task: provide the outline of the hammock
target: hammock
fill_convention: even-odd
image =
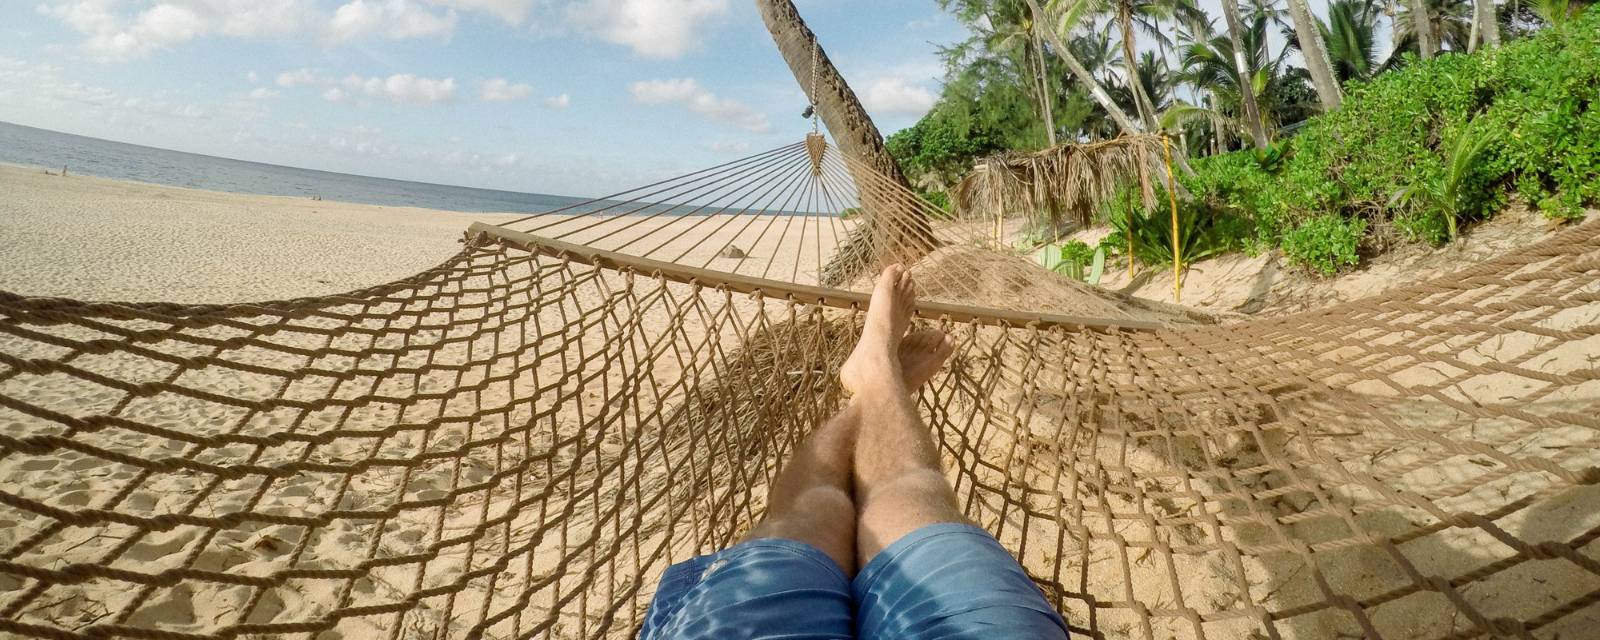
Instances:
[[[0,479],[0,549],[0,636],[43,638],[629,638],[636,633],[659,575],[670,564],[729,545],[761,518],[767,485],[799,439],[842,404],[836,370],[858,333],[869,275],[886,260],[908,261],[923,288],[918,323],[952,332],[956,354],[918,399],[966,513],[1013,551],[1076,633],[1105,638],[1406,638],[1575,637],[1599,616],[1600,458],[1600,226],[1588,224],[1451,277],[1317,312],[1228,325],[1200,324],[1171,308],[1131,306],[992,246],[992,221],[956,221],[817,138],[720,167],[504,226],[474,225],[458,255],[418,276],[342,295],[240,305],[86,302],[0,293]]]

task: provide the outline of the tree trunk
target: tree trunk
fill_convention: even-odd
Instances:
[[[1035,46],[1037,71],[1044,122],[1047,134],[1048,146],[1053,147],[1057,145],[1057,139],[1053,116],[1052,101],[1048,79],[1047,66],[1045,62],[1043,45],[1036,32],[1033,41]],[[1035,16],[1036,25],[1039,17]]]
[[[1428,14],[1426,0],[1409,0],[1410,7],[1414,25],[1414,29],[1418,40],[1420,58],[1424,60],[1431,59],[1436,51],[1436,45],[1433,40],[1432,22]]]
[[[791,0],[753,0],[784,59],[802,88],[815,104],[815,110],[841,151],[859,160],[911,193],[915,191],[886,147],[882,136],[853,92],[817,43],[814,33],[806,26]],[[856,228],[866,230],[852,236],[823,270],[824,285],[835,286],[850,281],[875,262],[894,260],[908,264],[937,247],[928,218],[920,209],[898,198],[882,198],[872,195],[878,190],[860,189],[861,205],[869,212],[876,210],[887,214],[873,218],[891,221],[886,225],[863,224]]]
[[[1052,28],[1041,27],[1046,21],[1036,20],[1035,27],[1043,30],[1058,55],[1068,67],[1078,82],[1089,89],[1091,94],[1117,125],[1124,134],[1135,136],[1143,132],[1121,109],[1104,90],[1100,84],[1076,58],[1058,33]],[[1035,16],[1043,16],[1047,15],[1040,6],[1037,0],[1026,0]],[[768,0],[756,0],[762,2]]]
[[[1130,0],[1116,0],[1116,18],[1120,29],[1126,74],[1129,87],[1147,131],[1157,130],[1153,104],[1145,91],[1140,78],[1135,36],[1133,30]]]
[[[1337,110],[1341,106],[1342,94],[1338,80],[1333,71],[1331,60],[1318,23],[1305,0],[1288,0],[1289,9],[1299,41],[1302,54],[1325,113]]]
[[[1468,53],[1474,53],[1481,45],[1487,47],[1497,47],[1499,43],[1499,31],[1498,22],[1495,16],[1495,9],[1493,0],[1475,0],[1471,33],[1469,38]]]
[[[1257,149],[1266,149],[1269,144],[1260,116],[1254,93],[1253,74],[1246,62],[1241,35],[1241,21],[1237,0],[1222,0],[1221,3],[1227,23],[1232,44],[1235,66],[1240,84],[1240,93],[1244,108],[1247,125]],[[1412,0],[1419,3],[1424,0]]]

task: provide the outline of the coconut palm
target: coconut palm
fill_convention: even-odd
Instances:
[[[1239,58],[1246,66],[1250,84],[1243,86],[1234,70],[1233,38],[1226,36],[1215,36],[1209,41],[1190,44],[1184,51],[1179,78],[1206,93],[1198,105],[1179,104],[1169,109],[1163,120],[1163,126],[1181,126],[1195,122],[1210,122],[1215,126],[1247,133],[1250,129],[1245,98],[1253,96],[1258,107],[1258,120],[1265,136],[1283,126],[1302,120],[1312,114],[1308,104],[1316,99],[1306,70],[1287,66],[1287,46],[1274,54],[1269,49],[1268,26],[1273,19],[1265,14],[1256,14],[1246,28],[1241,30],[1239,40],[1244,47],[1244,55]],[[1219,130],[1217,142],[1226,143],[1227,134]]]
[[[890,180],[910,189],[910,183],[885,145],[883,138],[854,93],[828,58],[790,0],[755,0],[756,5],[783,58],[800,84],[807,92],[816,114],[828,128],[840,150],[855,157]],[[920,209],[911,209],[903,215],[883,218],[889,223],[878,230],[867,224],[858,225],[847,243],[824,268],[824,279],[831,284],[851,280],[872,263],[871,240],[874,235],[889,234],[900,239],[901,254],[896,258],[909,262],[933,250],[937,245],[928,220]],[[862,202],[870,208],[874,203]]]
[[[1338,109],[1342,101],[1342,92],[1333,70],[1333,66],[1322,30],[1322,24],[1315,18],[1305,0],[1287,0],[1289,10],[1300,45],[1304,61],[1312,79],[1324,111],[1332,111]]]
[[[1085,88],[1115,122],[1124,134],[1132,135],[1140,133],[1140,129],[1115,102],[1089,70],[1076,59],[1066,41],[1079,26],[1088,20],[1094,5],[1088,0],[1049,0],[1048,10],[1036,0],[1025,0],[1036,15],[1044,17],[1040,22],[1045,37],[1054,48],[1056,55],[1066,64],[1076,80]]]
[[[1365,81],[1394,66],[1396,59],[1378,60],[1376,38],[1379,21],[1384,10],[1379,0],[1333,0],[1328,7],[1329,23],[1319,22],[1319,28],[1327,45],[1327,50],[1335,78],[1341,84],[1352,80]],[[1286,34],[1290,49],[1300,50],[1298,33],[1290,32]]]
[[[1471,38],[1473,7],[1472,0],[1411,0],[1411,5],[1401,9],[1401,15],[1396,21],[1396,31],[1394,35],[1394,51],[1416,50],[1424,60],[1446,47],[1451,51],[1466,52]],[[1425,24],[1428,28],[1419,36],[1418,27]],[[1419,21],[1419,10],[1423,12]]]
[[[982,20],[972,20],[971,24],[979,33],[989,51],[1018,56],[1017,64],[1023,71],[1020,75],[1030,78],[1028,84],[1039,104],[1040,114],[1045,126],[1049,146],[1056,145],[1055,122],[1052,112],[1052,93],[1043,44],[1036,23],[1036,17],[1031,8],[1022,0],[998,0],[987,4]],[[966,3],[970,12],[975,3]]]
[[[1237,75],[1238,81],[1235,86],[1241,88],[1238,92],[1246,125],[1257,149],[1265,150],[1269,143],[1261,118],[1256,99],[1255,92],[1251,90],[1253,71],[1247,67],[1245,56],[1230,56],[1234,62],[1234,71]],[[1242,27],[1237,0],[1221,0],[1224,15],[1227,23],[1231,48],[1230,53],[1245,50],[1242,38]]]

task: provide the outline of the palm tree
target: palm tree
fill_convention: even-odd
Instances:
[[[1335,78],[1341,84],[1352,80],[1365,81],[1395,66],[1398,58],[1381,61],[1377,59],[1376,34],[1383,9],[1378,0],[1332,0],[1328,6],[1329,23],[1319,22],[1319,29],[1327,46],[1327,51]],[[1299,50],[1301,45],[1297,33],[1288,33],[1288,47]]]
[[[1036,0],[1025,0],[1036,15],[1048,17],[1038,22],[1056,54],[1068,67],[1078,82],[1087,90],[1115,122],[1123,133],[1130,135],[1141,133],[1139,127],[1133,123],[1089,71],[1073,55],[1064,38],[1077,28],[1087,17],[1088,3],[1081,0],[1074,2],[1070,0],[1051,0],[1051,10],[1047,12]]]
[[[1315,18],[1304,0],[1287,0],[1289,8],[1305,63],[1313,81],[1324,111],[1329,112],[1338,109],[1342,101],[1342,93],[1338,81],[1335,77],[1327,46],[1323,39],[1321,25]]]
[[[1246,125],[1257,149],[1266,149],[1269,145],[1269,140],[1263,127],[1254,92],[1252,88],[1252,71],[1247,67],[1243,51],[1245,50],[1241,38],[1241,22],[1237,0],[1221,0],[1224,15],[1227,22],[1232,51],[1235,71],[1238,77],[1238,81]]]
[[[1021,57],[1019,66],[1027,71],[1024,75],[1031,76],[1030,86],[1040,105],[1040,113],[1045,126],[1049,146],[1056,146],[1055,120],[1052,111],[1050,83],[1044,59],[1044,49],[1036,23],[1036,17],[1031,8],[1019,0],[1000,0],[989,5],[986,14],[988,29],[983,35],[989,50],[995,52],[1019,52]],[[975,27],[983,28],[978,21],[973,21]]]
[[[1396,21],[1396,31],[1394,35],[1394,51],[1418,49],[1420,56],[1426,59],[1437,53],[1446,45],[1451,51],[1466,52],[1470,43],[1472,26],[1473,0],[1411,0],[1411,5],[1401,10],[1405,17]],[[1419,38],[1419,24],[1424,31]]]
[[[1481,35],[1483,45],[1491,48],[1498,47],[1500,43],[1500,32],[1494,0],[1474,0],[1473,25],[1468,47],[1468,53],[1475,52],[1479,45],[1479,39]]]
[[[1424,60],[1430,59],[1437,50],[1438,42],[1433,36],[1433,31],[1427,9],[1427,0],[1409,0],[1409,9],[1412,20],[1410,26],[1413,34],[1415,34],[1420,58]],[[1401,25],[1406,23],[1397,20],[1394,35],[1394,39],[1398,42],[1402,35]],[[1395,50],[1399,50],[1398,45]]]
[[[909,189],[910,185],[884,144],[882,136],[858,99],[817,43],[816,37],[806,25],[790,0],[754,0],[756,5],[780,52],[800,85],[815,104],[815,110],[834,138],[841,151],[851,154]]]
[[[753,0],[785,61],[813,104],[814,111],[827,127],[841,151],[853,156],[886,178],[910,191],[912,187],[885,144],[882,136],[853,92],[826,55],[790,0]],[[909,263],[936,248],[929,221],[920,209],[884,203],[872,203],[864,195],[862,205],[899,213],[881,217],[887,224],[859,224],[845,244],[824,269],[824,278],[831,286],[850,280],[869,267],[876,256],[871,248],[884,245],[873,237],[880,235],[895,238],[893,245],[898,249],[896,258]]]
[[[1179,77],[1207,94],[1201,105],[1179,105],[1169,111],[1166,120],[1174,124],[1205,118],[1215,123],[1247,131],[1246,98],[1255,95],[1259,121],[1266,135],[1283,125],[1298,121],[1310,115],[1307,102],[1316,99],[1309,83],[1309,76],[1303,69],[1287,67],[1288,45],[1274,55],[1268,48],[1268,27],[1270,16],[1258,13],[1247,27],[1238,34],[1244,54],[1235,57],[1232,36],[1217,36],[1208,41],[1190,44],[1185,51]],[[1244,84],[1233,70],[1238,61],[1246,66],[1249,82]]]
[[[1144,0],[1110,0],[1114,15],[1114,20],[1120,31],[1125,72],[1128,86],[1133,93],[1138,110],[1147,130],[1156,130],[1154,106],[1149,96],[1145,94],[1144,86],[1139,77],[1137,43],[1134,29],[1136,12],[1141,13],[1153,12],[1154,4]]]

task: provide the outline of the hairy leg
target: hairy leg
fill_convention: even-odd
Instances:
[[[854,545],[856,512],[852,497],[852,457],[860,410],[851,405],[816,429],[803,441],[771,485],[765,518],[741,541],[762,538],[782,538],[806,543],[821,550],[839,563],[847,575],[855,574],[855,550]]]
[[[852,405],[859,413],[853,460],[855,506],[857,511],[856,560],[863,566],[881,551],[906,534],[926,525],[945,522],[969,522],[958,508],[953,490],[942,470],[937,445],[916,410],[910,395],[950,356],[952,345],[948,335],[918,342],[918,347],[905,355],[900,346],[915,303],[914,281],[902,267],[894,265],[884,271],[875,287],[862,338],[841,371],[841,382],[855,394]],[[915,361],[922,378],[910,379],[907,364]]]

